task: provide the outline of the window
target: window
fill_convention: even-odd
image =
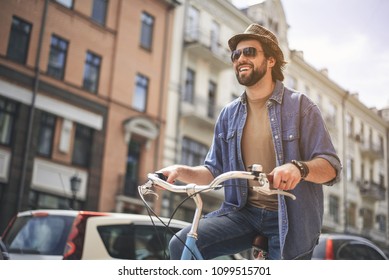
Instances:
[[[345,242],[338,250],[336,254],[338,260],[382,260],[384,259],[382,255],[374,248],[367,244],[361,242],[355,241],[356,242],[348,241],[350,242]]]
[[[139,73],[136,77],[135,94],[134,92],[133,102],[132,106],[136,109],[143,112],[146,110],[147,97],[148,93],[149,79],[146,77],[140,74]]]
[[[143,12],[141,16],[141,22],[142,20],[141,29],[141,36],[140,41],[141,47],[142,47],[148,50],[151,50],[152,44],[152,39],[154,24],[154,17],[145,12]]]
[[[190,6],[188,10],[188,13],[186,25],[186,33],[185,31],[186,40],[191,41],[197,41],[200,39],[199,36],[199,26],[200,14],[199,10],[192,6]]]
[[[331,195],[329,197],[329,213],[335,223],[338,223],[339,221],[339,198],[335,196]]]
[[[37,151],[40,156],[51,157],[54,136],[55,132],[56,118],[57,117],[49,113],[43,112],[42,112],[40,116],[40,126],[39,131],[38,146]]]
[[[66,57],[67,56],[68,42],[55,35],[52,35],[51,40],[50,52],[48,65],[47,74],[57,79],[58,79],[62,80],[64,76]]]
[[[208,98],[208,116],[209,118],[213,118],[215,117],[216,105],[216,92],[217,86],[215,82],[209,81]]]
[[[194,99],[195,85],[195,71],[189,68],[187,68],[186,74],[185,89],[184,93],[183,100],[184,101],[191,103],[193,103]]]
[[[202,165],[206,156],[208,151],[208,147],[198,142],[193,140],[186,137],[183,138],[182,149],[182,161],[181,159],[182,164],[184,164],[192,166]]]
[[[378,224],[378,228],[380,232],[385,233],[386,231],[386,216],[382,214],[380,214],[376,216],[376,221]]]
[[[93,2],[92,13],[91,18],[97,22],[102,25],[105,25],[107,8],[108,4],[108,0],[94,0]]]
[[[347,114],[346,117],[346,132],[347,136],[352,137],[354,136],[354,119],[351,115]]]
[[[32,25],[23,20],[16,17],[13,17],[7,52],[7,57],[13,61],[23,64],[25,64],[27,57],[30,37]]]
[[[55,0],[56,2],[70,9],[73,7],[73,0]]]
[[[210,35],[210,46],[212,51],[217,53],[219,48],[219,42],[220,30],[220,26],[217,22],[213,21],[212,20]]]
[[[98,56],[88,51],[86,57],[84,72],[83,87],[85,89],[91,92],[96,93],[97,91],[99,79],[99,75],[101,62],[101,58]]]
[[[337,113],[337,109],[335,104],[331,102],[328,104],[328,108],[327,110],[328,114],[327,121],[328,122],[332,125],[336,125]]]
[[[373,211],[369,209],[365,208],[363,209],[361,209],[361,214],[363,221],[363,228],[364,230],[368,230],[373,228],[373,224],[374,220]]]
[[[11,101],[0,97],[0,144],[5,145],[9,145],[11,144],[11,140],[12,132],[16,115],[16,103],[15,103]]]
[[[348,160],[347,158],[346,165],[346,177],[348,181],[353,181],[354,179],[354,160],[349,158]]]
[[[142,146],[142,142],[140,140],[132,139],[131,139],[128,150],[127,161],[126,174],[125,181],[124,194],[128,196],[134,197],[137,195],[137,191],[139,172],[140,158]]]
[[[92,129],[83,125],[79,124],[76,124],[76,128],[74,144],[73,150],[72,163],[83,167],[87,167],[89,166],[91,151],[93,136]]]
[[[155,260],[158,259],[169,259],[169,253],[168,248],[169,242],[175,232],[179,231],[180,229],[170,225],[171,231],[166,230],[164,226],[155,225],[151,223],[144,224],[129,224],[124,225],[116,224],[98,226],[97,230],[110,256],[119,259]]]
[[[354,227],[356,226],[356,221],[357,207],[356,203],[350,202],[348,207],[347,208],[347,221],[349,226]]]

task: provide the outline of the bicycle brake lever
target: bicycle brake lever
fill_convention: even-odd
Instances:
[[[138,188],[141,194],[144,195],[155,195],[158,200],[159,196],[152,188],[153,186],[153,182],[150,180],[143,185],[139,186],[138,187]]]
[[[296,196],[288,192],[280,190],[275,189],[271,189],[268,187],[255,186],[254,185],[253,190],[258,192],[263,193],[266,195],[273,195],[278,194],[290,197],[291,199],[296,200]]]
[[[273,179],[273,177],[268,175],[269,176],[264,175],[262,177],[261,175],[258,179],[259,186],[253,186],[253,190],[259,192],[263,193],[266,195],[273,195],[278,194],[290,197],[291,199],[296,200],[296,196],[288,192],[272,188],[270,188],[270,183],[272,183]]]

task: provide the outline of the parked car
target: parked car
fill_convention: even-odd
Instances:
[[[33,210],[19,213],[9,224],[3,234],[2,238],[11,260],[21,259],[25,260],[32,259],[78,260],[83,259],[134,259],[138,260],[159,259],[169,259],[168,244],[173,234],[190,223],[177,220],[162,219],[168,228],[155,217],[145,215],[66,210]],[[241,255],[220,257],[222,259],[241,259]]]
[[[325,234],[321,234],[318,245],[314,248],[312,259],[321,260],[386,260],[388,259],[384,252],[376,245],[371,241],[365,238],[359,236],[348,234],[334,234],[327,233]]]

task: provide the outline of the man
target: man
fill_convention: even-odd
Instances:
[[[254,237],[259,234],[268,238],[269,259],[310,259],[321,231],[323,212],[323,197],[322,184],[332,185],[339,180],[341,165],[318,108],[307,96],[285,87],[282,82],[284,78],[282,70],[286,63],[276,37],[272,32],[257,24],[251,24],[244,33],[233,36],[228,42],[232,53],[231,57],[238,82],[245,86],[245,93],[222,109],[217,121],[212,145],[202,166],[193,167],[181,165],[170,166],[161,170],[169,182],[180,181],[201,184],[207,184],[215,177],[222,173],[233,170],[245,170],[254,163],[261,164],[265,172],[273,175],[273,187],[294,193],[298,200],[279,195],[268,196],[250,189],[256,183],[243,180],[230,180],[224,189],[226,198],[220,209],[211,213],[200,221],[197,244],[204,258],[208,259],[227,254],[232,254],[250,248]],[[174,237],[170,243],[171,259],[179,259],[184,246],[178,238]],[[177,236],[184,241],[188,228],[181,231]]]

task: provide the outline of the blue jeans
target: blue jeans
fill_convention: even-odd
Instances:
[[[270,211],[250,206],[246,206],[241,210],[229,213],[225,215],[206,218],[201,219],[199,224],[197,246],[205,259],[212,259],[219,256],[238,253],[251,248],[254,237],[259,234],[267,237],[269,244],[269,259],[275,260],[281,258],[279,235],[278,216],[278,211]],[[177,233],[178,239],[175,235],[171,240],[169,246],[171,259],[180,259],[184,246],[181,240],[185,242],[186,236],[191,227],[187,227]]]

